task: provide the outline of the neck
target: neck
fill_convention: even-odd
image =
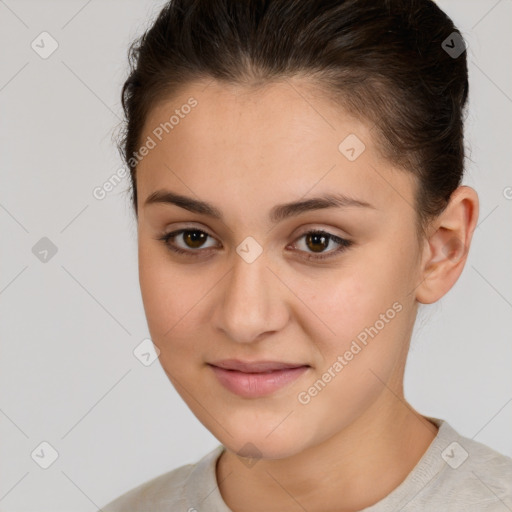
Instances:
[[[376,503],[385,497],[401,483],[415,466],[437,434],[437,427],[407,405],[404,399],[385,391],[375,404],[353,423],[328,439],[285,459],[261,459],[253,466],[249,467],[241,463],[236,454],[226,449],[219,458],[216,470],[220,493],[228,506],[234,512],[282,511],[301,508],[313,512],[343,512],[358,511]]]

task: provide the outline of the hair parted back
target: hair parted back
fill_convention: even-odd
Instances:
[[[295,76],[304,77],[351,114],[369,122],[382,155],[398,167],[412,173],[417,183],[416,209],[419,232],[446,207],[452,193],[461,183],[464,170],[464,114],[468,93],[468,72],[465,52],[453,59],[442,47],[442,42],[454,32],[462,37],[450,18],[431,0],[169,0],[150,28],[132,43],[129,49],[130,72],[122,90],[122,101],[125,117],[119,149],[130,171],[133,205],[137,214],[136,166],[132,157],[141,143],[141,133],[150,110],[159,101],[168,98],[193,81],[213,79],[231,84],[259,87]]]

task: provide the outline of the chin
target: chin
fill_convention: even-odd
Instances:
[[[217,430],[216,437],[227,449],[243,458],[256,459],[283,459],[299,453],[307,447],[314,439],[305,438],[304,431],[306,430],[297,423],[292,421],[291,417],[284,420],[286,413],[278,417],[274,417],[265,421],[250,420],[247,415],[244,421],[231,421],[225,425],[228,435],[225,430]]]
[[[270,459],[283,459],[295,455],[301,451],[301,447],[295,443],[293,439],[288,439],[285,445],[281,439],[268,440],[263,437],[251,440],[243,436],[239,439],[230,438],[221,442],[226,448],[240,457],[242,461],[248,465],[254,464],[257,460]]]

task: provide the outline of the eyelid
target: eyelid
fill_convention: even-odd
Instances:
[[[295,240],[308,233],[312,232],[316,232],[325,233],[333,237],[339,237],[337,238],[347,239],[347,240],[351,238],[349,234],[345,231],[339,233],[340,229],[333,226],[325,225],[313,225],[315,224],[306,226],[304,229],[301,228],[298,235],[295,235]],[[332,232],[336,230],[338,232]]]

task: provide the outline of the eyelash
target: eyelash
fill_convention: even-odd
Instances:
[[[341,238],[326,231],[320,229],[318,230],[311,230],[302,234],[297,240],[311,234],[322,235],[336,243],[341,244],[339,248],[329,252],[327,254],[313,255],[309,254],[304,257],[308,260],[314,260],[316,261],[331,258],[349,248],[353,243],[352,241]],[[184,250],[178,247],[169,244],[170,239],[184,233],[191,232],[203,233],[212,238],[214,238],[203,230],[187,228],[189,229],[182,229],[171,232],[158,237],[157,240],[162,241],[167,248],[173,252],[191,257],[199,257],[201,252],[205,252],[205,250]]]

